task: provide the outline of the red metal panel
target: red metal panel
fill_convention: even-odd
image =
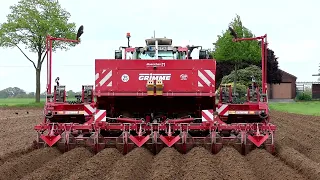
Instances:
[[[183,93],[190,92],[215,92],[215,82],[216,62],[213,60],[107,60],[109,59],[103,60],[95,60],[96,86],[96,92],[104,93],[108,92],[127,93],[146,92],[146,84],[148,79],[157,80],[163,80],[164,88],[163,92],[179,92]]]
[[[159,71],[147,70],[118,70],[116,75],[113,77],[118,80],[116,86],[112,87],[112,91],[123,92],[146,92],[146,84],[148,79],[156,79],[154,80],[162,79],[164,85],[163,92],[192,92],[196,91],[196,87],[194,82],[196,82],[196,78],[195,74],[192,70],[188,71],[182,70],[163,70]],[[181,80],[181,76],[187,77],[187,80]],[[125,77],[129,77],[129,81],[124,82]]]
[[[120,69],[153,69],[156,65],[157,69],[165,69],[169,70],[170,69],[177,70],[181,69],[185,70],[189,69],[189,70],[194,68],[196,69],[207,68],[216,70],[216,61],[211,59],[204,59],[198,60],[200,59],[182,60],[125,60],[105,59],[96,59],[95,62],[95,67],[96,71],[108,68],[113,69],[117,68]]]

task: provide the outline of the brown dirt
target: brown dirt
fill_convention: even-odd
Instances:
[[[299,171],[310,179],[315,180],[319,180],[320,178],[320,164],[313,161],[308,158],[304,155],[300,153],[294,149],[289,147],[281,147],[278,152],[278,156],[289,165],[292,167],[293,167]]]
[[[173,148],[163,148],[155,157],[153,161],[152,168],[153,172],[150,179],[155,180],[172,180],[170,179],[180,180],[183,175],[181,171],[181,167],[183,158],[183,155],[181,154]]]
[[[83,148],[76,148],[71,151],[67,152],[53,160],[46,163],[41,167],[37,169],[30,174],[22,178],[24,180],[38,180],[36,179],[43,180],[41,179],[52,180],[61,179],[70,175],[75,168],[83,163],[93,155],[87,149]]]
[[[0,110],[0,120],[4,118],[14,118],[24,116],[39,116],[43,109],[35,108],[18,108],[4,107],[6,108],[1,107]],[[19,114],[16,114],[17,113]]]
[[[247,161],[238,151],[231,147],[225,147],[214,157],[215,159],[215,164],[219,166],[218,167],[222,174],[223,178],[230,179],[237,179],[254,180],[258,180]]]
[[[1,134],[0,149],[0,180],[29,179],[113,179],[119,180],[126,179],[147,179],[160,180],[175,179],[179,180],[208,179],[270,179],[274,180],[295,179],[320,179],[320,130],[320,117],[290,114],[279,112],[272,112],[271,116],[272,122],[276,124],[278,128],[276,136],[277,148],[277,153],[276,157],[263,150],[258,149],[251,152],[245,157],[241,155],[234,149],[230,147],[224,147],[217,155],[213,155],[202,147],[196,147],[186,154],[181,154],[172,148],[165,148],[158,155],[153,155],[143,148],[138,148],[124,156],[114,149],[107,149],[95,155],[83,148],[78,148],[66,153],[61,154],[53,148],[34,150],[30,148],[36,136],[33,126],[42,120],[41,115],[42,111],[35,109],[15,109],[13,110],[1,108],[0,113]],[[27,110],[30,114],[24,114]],[[18,111],[18,115],[14,114]]]
[[[215,179],[219,179],[224,178],[221,176],[221,172],[217,171],[216,165],[214,162],[214,157],[212,154],[202,147],[196,147],[192,149],[191,148],[190,152],[185,155],[184,160],[184,161],[181,168],[183,176],[182,179],[185,180],[189,180],[200,179],[204,180],[209,179],[207,180]]]
[[[274,112],[272,115],[272,119],[277,126],[278,130],[276,135],[278,144],[284,146],[288,146],[298,151],[314,161],[320,163],[320,131],[317,130],[320,128],[320,118],[311,116],[301,115],[288,114],[281,112]]]
[[[151,165],[153,157],[151,153],[147,150],[143,148],[137,148],[128,153],[128,154],[117,161],[110,175],[106,176],[106,179],[119,180],[128,180],[133,178],[136,180],[141,180],[148,179],[150,176],[151,169]]]
[[[41,114],[42,110],[33,110],[32,114],[28,117],[17,115],[17,118],[3,118],[10,115],[15,111],[6,110],[10,112],[7,112],[2,109],[0,109],[0,122],[1,126],[0,131],[0,135],[1,139],[0,144],[0,165],[9,158],[14,157],[30,152],[32,149],[32,141],[36,138],[36,133],[33,128],[38,123],[42,120]],[[24,110],[19,110],[22,111]]]
[[[259,178],[259,179],[272,180],[280,180],[289,179],[287,180],[296,179],[306,179],[301,175],[293,169],[288,166],[282,161],[276,158],[264,150],[257,149],[248,154],[246,158],[247,158],[256,174]]]
[[[88,159],[86,163],[81,166],[76,167],[76,168],[72,174],[67,178],[64,179],[68,180],[66,179],[78,180],[83,179],[81,180],[94,179],[103,179],[107,176],[108,176],[111,171],[113,168],[114,163],[122,157],[122,156],[117,149],[106,149],[93,156],[92,158]]]
[[[52,160],[60,155],[60,153],[57,149],[53,148],[48,148],[44,149],[39,149],[22,156],[11,159],[7,161],[1,166],[0,167],[0,179],[3,180],[9,180],[21,178],[25,175],[26,175],[39,168],[45,163]]]

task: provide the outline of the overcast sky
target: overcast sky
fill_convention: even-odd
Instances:
[[[318,77],[311,77],[318,71],[320,47],[319,43],[320,37],[315,34],[319,32],[320,1],[316,0],[293,1],[289,0],[273,0],[265,1],[249,0],[230,0],[226,1],[200,0],[195,1],[189,0],[141,0],[137,1],[127,0],[120,0],[116,1],[108,0],[59,0],[62,6],[73,15],[70,20],[76,23],[78,27],[84,24],[84,31],[81,44],[67,52],[59,51],[53,55],[53,78],[60,76],[60,84],[65,84],[68,90],[80,91],[82,84],[94,84],[94,58],[113,58],[115,49],[126,45],[126,33],[131,31],[131,45],[136,46],[144,45],[144,39],[150,38],[155,30],[156,36],[172,38],[174,45],[185,45],[189,43],[195,45],[201,45],[205,48],[213,48],[212,43],[216,41],[218,35],[228,27],[229,22],[239,13],[244,25],[258,36],[268,33],[269,46],[279,58],[280,68],[298,77],[298,81],[316,81]],[[11,49],[0,48],[0,89],[16,86],[28,91],[35,91],[35,72],[32,65],[17,48]],[[6,15],[10,13],[9,6],[15,4],[19,0],[1,1],[0,8],[0,22],[6,21]],[[45,91],[46,81],[46,66],[44,62],[41,77],[41,92]],[[36,60],[36,55],[26,51],[29,57]]]

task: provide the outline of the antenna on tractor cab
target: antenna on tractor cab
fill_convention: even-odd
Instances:
[[[130,32],[127,32],[126,36],[128,40],[128,49],[130,46],[130,36],[131,38]]]

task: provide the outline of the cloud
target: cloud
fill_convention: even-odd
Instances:
[[[5,69],[0,67],[0,78],[4,78],[8,76],[8,74],[5,70]]]
[[[273,44],[269,47],[274,50],[277,57],[278,56],[279,57],[279,61],[287,63],[304,62],[314,62],[316,59],[318,53],[319,52],[315,50],[320,48],[316,41],[312,40],[304,40],[306,41],[294,42],[272,42]]]

